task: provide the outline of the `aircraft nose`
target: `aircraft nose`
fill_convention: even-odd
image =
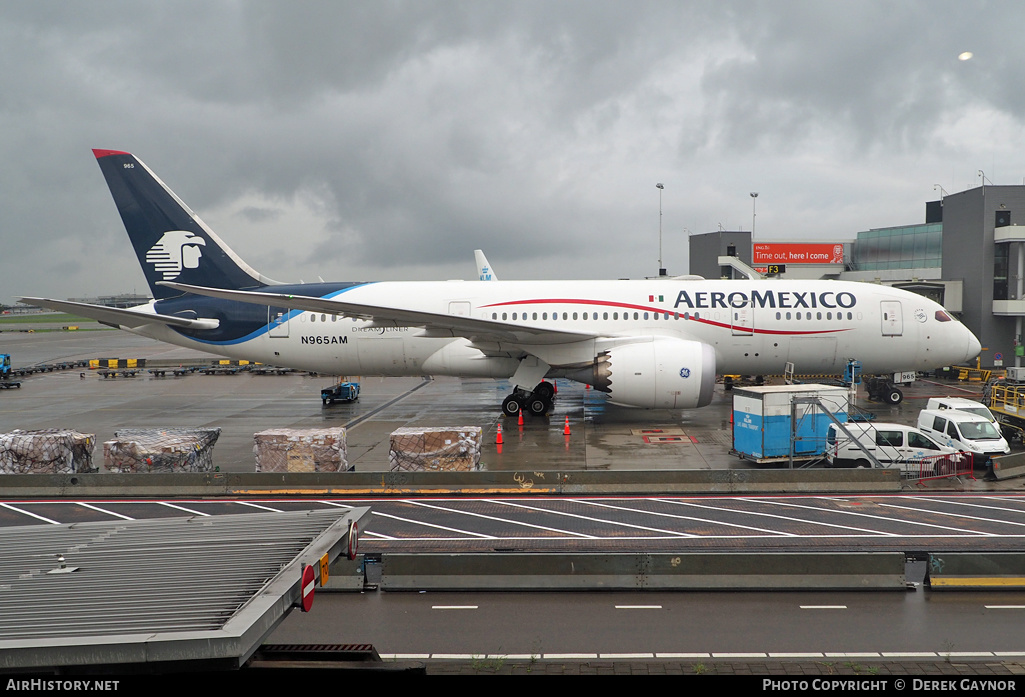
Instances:
[[[968,331],[968,338],[967,351],[965,360],[968,361],[979,355],[981,351],[981,344],[974,334]]]

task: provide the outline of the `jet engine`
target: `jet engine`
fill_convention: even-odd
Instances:
[[[710,345],[696,341],[656,337],[650,340],[614,346],[600,352],[591,366],[566,376],[591,385],[596,389],[608,393],[612,403],[631,407],[676,409],[701,407],[711,403],[716,373],[716,361],[714,349]]]

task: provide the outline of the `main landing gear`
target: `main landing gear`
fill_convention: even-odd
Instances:
[[[555,388],[550,382],[542,381],[530,393],[518,388],[502,402],[502,410],[505,416],[517,416],[521,411],[525,411],[536,416],[543,416],[552,410],[554,402]]]

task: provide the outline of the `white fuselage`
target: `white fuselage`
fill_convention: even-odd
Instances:
[[[841,373],[849,358],[860,361],[865,374],[931,369],[968,360],[979,352],[979,342],[961,323],[950,318],[941,306],[919,295],[885,286],[837,281],[657,280],[653,281],[587,281],[383,282],[355,286],[333,295],[344,302],[474,318],[505,324],[511,333],[541,329],[579,333],[579,339],[550,342],[521,339],[507,342],[448,336],[421,326],[380,326],[364,320],[330,314],[294,311],[245,339],[229,343],[212,343],[187,337],[164,326],[141,327],[132,331],[164,341],[238,358],[332,374],[401,376],[425,374],[509,378],[516,370],[526,344],[555,370],[581,366],[593,360],[602,345],[665,337],[701,342],[714,348],[718,374],[780,374],[788,361],[802,374]]]

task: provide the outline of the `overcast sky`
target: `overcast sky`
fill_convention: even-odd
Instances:
[[[400,1],[48,2],[0,2],[0,303],[22,294],[61,298],[147,290],[91,148],[128,150],[144,161],[254,268],[280,281],[474,278],[472,249],[482,247],[502,279],[645,277],[657,273],[659,182],[663,182],[663,259],[671,275],[688,272],[687,233],[752,228],[752,192],[758,192],[756,240],[848,240],[864,229],[924,222],[925,201],[979,185],[979,169],[994,185],[1025,182],[1025,41],[1025,4],[1018,1],[798,2]]]

